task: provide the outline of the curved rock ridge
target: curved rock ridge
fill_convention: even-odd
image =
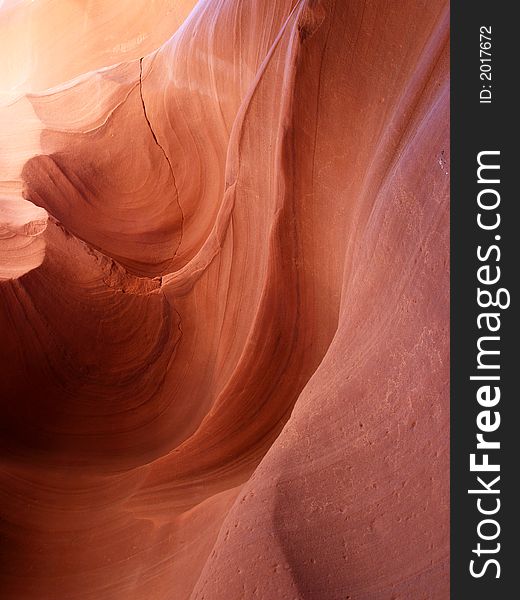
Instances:
[[[155,0],[151,2],[19,0],[0,3],[0,45],[9,58],[0,78],[0,255],[1,407],[0,458],[0,596],[8,600],[396,600],[443,599],[449,596],[449,276],[449,30],[447,1],[405,0],[399,3],[331,0]]]

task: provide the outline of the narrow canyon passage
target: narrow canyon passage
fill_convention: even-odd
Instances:
[[[445,1],[235,0],[100,2],[6,2],[0,9],[0,38],[12,57],[0,79],[0,399],[0,597],[9,600],[239,600],[333,600],[444,599],[448,595],[449,389],[449,34],[448,5]]]

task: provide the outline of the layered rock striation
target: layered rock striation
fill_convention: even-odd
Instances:
[[[0,6],[0,43],[10,60],[2,67],[0,105],[0,400],[0,596],[8,600],[239,600],[332,600],[445,599],[449,592],[448,430],[449,20],[445,1],[223,0],[130,2],[24,0]]]

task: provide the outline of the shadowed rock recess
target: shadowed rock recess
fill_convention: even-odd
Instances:
[[[428,600],[449,597],[448,444],[449,19],[447,2],[439,0],[132,0],[8,0],[0,4],[1,91],[0,96],[0,597],[4,600]]]

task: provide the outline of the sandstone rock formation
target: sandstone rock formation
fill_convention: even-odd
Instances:
[[[449,588],[448,545],[448,274],[449,112],[448,7],[443,0],[364,1],[322,0],[65,0],[7,1],[0,8],[0,42],[6,62],[0,76],[0,305],[1,356],[0,597],[7,600],[334,600],[445,599]]]

